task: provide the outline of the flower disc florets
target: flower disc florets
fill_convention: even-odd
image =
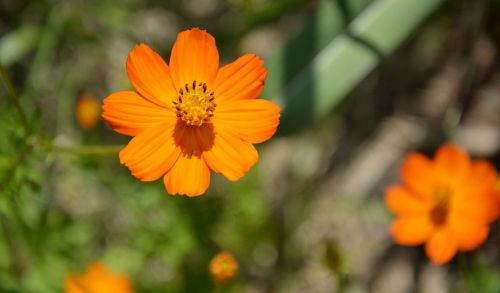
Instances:
[[[174,99],[173,103],[175,107],[177,116],[188,126],[200,126],[205,122],[209,121],[214,114],[214,112],[216,105],[214,101],[215,97],[214,92],[208,89],[206,83],[204,83],[193,81],[192,84],[185,84],[184,88],[180,88],[178,97]]]

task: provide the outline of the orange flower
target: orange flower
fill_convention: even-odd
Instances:
[[[65,292],[68,293],[132,293],[133,291],[132,287],[128,279],[124,275],[110,273],[103,264],[97,262],[88,266],[87,270],[82,274],[74,274],[67,277],[64,282]]]
[[[486,240],[489,230],[489,224],[499,216],[499,209],[495,187],[497,180],[497,174],[493,167],[486,161],[471,161],[467,153],[462,149],[453,145],[445,145],[439,148],[432,161],[423,155],[418,153],[410,154],[403,164],[401,170],[402,186],[394,186],[388,187],[385,193],[385,200],[388,207],[397,217],[391,228],[391,233],[396,243],[411,246],[425,243],[425,252],[434,264],[442,264],[447,262],[459,251],[466,251],[473,250]]]
[[[100,112],[99,103],[95,97],[85,94],[78,101],[75,109],[77,120],[82,128],[85,130],[89,130],[96,126],[99,121]]]
[[[217,283],[224,283],[234,278],[238,271],[238,264],[232,255],[227,252],[220,252],[212,258],[209,266],[209,270],[212,277]]]
[[[272,137],[279,123],[279,106],[265,99],[257,99],[262,91],[267,72],[258,56],[247,54],[219,69],[219,57],[214,38],[205,31],[196,28],[179,33],[172,50],[169,67],[158,54],[144,44],[137,45],[129,54],[126,65],[129,78],[137,92],[127,91],[113,93],[105,99],[103,117],[116,132],[134,137],[119,155],[120,161],[128,167],[134,176],[143,181],[153,181],[163,176],[168,193],[195,196],[203,194],[208,188],[210,181],[210,169],[217,173],[222,173],[227,179],[234,181],[242,177],[258,160],[258,154],[253,144],[260,143]]]

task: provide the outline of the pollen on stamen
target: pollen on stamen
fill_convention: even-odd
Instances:
[[[214,116],[214,112],[216,105],[214,101],[215,99],[215,93],[209,89],[206,83],[194,81],[190,84],[186,83],[179,91],[180,96],[173,100],[176,110],[176,114],[187,126],[200,126],[204,123],[208,122],[210,118]]]

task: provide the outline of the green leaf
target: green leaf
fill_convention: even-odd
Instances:
[[[488,265],[481,263],[473,266],[466,276],[466,280],[465,278],[467,292],[482,292],[487,293],[500,292],[500,272],[494,268],[486,266]]]
[[[38,27],[30,25],[25,25],[16,30],[11,32],[0,39],[0,63],[7,67],[19,61],[35,48],[38,42],[40,30]]]

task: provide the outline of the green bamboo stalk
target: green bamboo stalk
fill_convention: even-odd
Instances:
[[[335,38],[311,60],[309,64],[283,88],[278,96],[278,101],[285,106],[282,114],[281,133],[290,133],[298,130],[310,123],[325,116],[372,70],[376,67],[382,57],[391,53],[408,37],[421,22],[445,0],[379,0],[374,2],[363,11],[350,25],[345,33]]]
[[[323,0],[318,3],[316,11],[295,36],[291,38],[282,46],[265,59],[265,63],[268,70],[268,76],[266,81],[266,85],[263,97],[273,98],[282,94],[283,89],[287,87],[298,74],[307,67],[311,60],[329,44],[331,40],[343,32],[351,20],[368,6],[374,0]]]

